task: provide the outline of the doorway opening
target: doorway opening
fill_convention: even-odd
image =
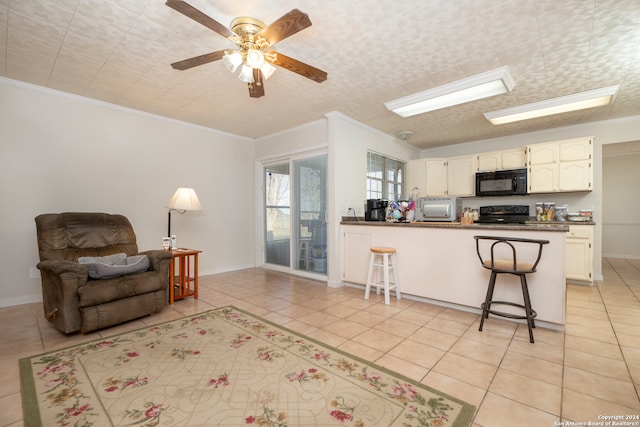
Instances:
[[[327,154],[263,166],[264,192],[264,265],[312,276],[316,275],[327,276],[327,257]]]

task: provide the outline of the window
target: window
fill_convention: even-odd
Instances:
[[[405,163],[371,152],[367,152],[367,199],[377,199],[400,200],[402,197]]]

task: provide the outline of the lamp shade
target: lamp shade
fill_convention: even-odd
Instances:
[[[252,83],[255,81],[253,75],[253,68],[250,67],[246,65],[242,65],[241,71],[238,77],[242,81],[246,83]]]
[[[192,211],[201,210],[202,208],[194,189],[186,187],[182,187],[177,189],[173,196],[169,201],[166,206],[167,208],[177,210]]]
[[[225,55],[223,57],[223,62],[229,71],[235,72],[242,63],[242,55],[238,52],[225,52]]]
[[[265,80],[269,78],[274,72],[276,68],[272,66],[272,65],[265,61],[260,68],[261,71]]]

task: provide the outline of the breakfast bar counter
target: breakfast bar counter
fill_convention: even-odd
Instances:
[[[544,246],[540,263],[536,272],[527,276],[533,308],[538,312],[537,322],[544,326],[561,329],[565,322],[565,301],[566,295],[565,272],[565,250],[568,225],[555,223],[499,224],[472,224],[419,222],[403,223],[357,221],[353,219],[342,218],[341,227],[341,270],[343,283],[365,285],[366,281],[371,247],[384,246],[396,248],[400,287],[403,296],[478,313],[485,297],[490,271],[481,267],[473,236],[480,235],[527,238],[548,240],[549,244]],[[522,301],[522,296],[518,276],[500,275],[495,290],[495,299],[511,301]],[[518,258],[532,255],[518,251]],[[508,280],[513,282],[505,286]]]

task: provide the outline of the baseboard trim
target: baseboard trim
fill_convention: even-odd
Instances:
[[[604,254],[603,253],[602,258],[607,258],[626,259],[640,259],[640,255],[619,254]]]
[[[31,295],[29,296],[20,297],[16,298],[0,299],[0,308],[15,306],[27,304],[36,303],[42,302],[42,295]]]

